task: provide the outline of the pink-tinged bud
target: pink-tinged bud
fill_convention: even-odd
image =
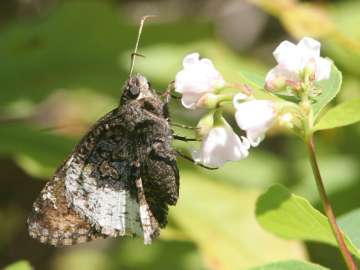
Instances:
[[[273,92],[276,92],[284,90],[286,88],[287,84],[286,78],[283,76],[277,76],[272,79],[270,79],[266,80],[265,85],[265,90]]]

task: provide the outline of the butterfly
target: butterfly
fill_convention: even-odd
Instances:
[[[176,161],[176,152],[172,149],[171,144],[173,137],[169,121],[169,114],[168,109],[169,95],[158,96],[145,77],[139,74],[129,77],[125,84],[118,107],[113,110],[97,121],[83,138],[70,155],[56,171],[52,179],[47,183],[34,203],[31,214],[28,219],[28,228],[30,236],[42,242],[57,246],[66,246],[84,242],[99,238],[133,235],[144,237],[144,244],[150,244],[152,240],[159,236],[160,229],[166,225],[168,206],[176,204],[179,194],[179,173]]]

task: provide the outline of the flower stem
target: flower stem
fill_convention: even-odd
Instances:
[[[350,252],[345,243],[344,236],[337,224],[335,216],[328,197],[326,193],[322,178],[320,173],[318,164],[315,152],[315,148],[313,134],[308,137],[307,143],[310,161],[315,179],[320,196],[323,204],[324,210],[328,218],[329,223],[333,233],[335,237],[339,247],[348,269],[351,270],[358,270],[357,266]]]

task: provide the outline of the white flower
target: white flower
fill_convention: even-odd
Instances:
[[[225,162],[230,161],[235,161],[240,160],[247,157],[249,153],[248,150],[250,148],[250,144],[246,138],[242,138],[243,140],[240,139],[238,135],[237,136],[229,125],[224,125],[222,126],[213,127],[206,136],[203,141],[200,149],[193,151],[192,155],[195,162],[211,167],[218,167],[222,166]]]
[[[274,122],[276,114],[273,101],[268,100],[253,100],[245,101],[249,98],[243,94],[238,94],[234,96],[233,101],[235,109],[236,109],[235,118],[238,125],[241,129],[246,131],[247,138],[252,146],[256,146],[264,139],[266,131],[271,127]]]
[[[224,86],[225,82],[222,76],[215,68],[211,60],[205,58],[201,59],[198,53],[193,53],[186,56],[183,61],[183,70],[177,73],[175,83],[175,91],[182,94],[182,102],[183,106],[190,109],[194,109],[202,105],[197,105],[197,103],[201,97],[205,94],[213,92],[216,88],[220,88]]]
[[[296,45],[288,41],[284,41],[277,47],[273,53],[278,65],[268,72],[265,80],[266,82],[266,86],[270,91],[275,87],[274,82],[279,81],[286,80],[296,84],[301,81],[301,77],[306,69],[311,72],[311,76],[313,80],[318,81],[329,79],[331,70],[331,61],[327,59],[320,57],[320,51],[321,43],[311,38],[305,37]]]

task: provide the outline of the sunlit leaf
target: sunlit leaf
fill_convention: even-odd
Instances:
[[[111,269],[111,263],[107,255],[98,250],[84,247],[79,249],[71,250],[72,251],[64,250],[64,252],[58,253],[56,257],[51,261],[52,265],[51,269],[57,270],[76,269],[98,270],[99,269],[107,270]]]
[[[321,94],[315,97],[312,106],[315,118],[317,117],[317,116],[324,107],[337,95],[340,90],[342,82],[342,75],[335,65],[333,65],[332,68],[330,76],[331,77],[327,80],[323,80],[318,83],[318,87],[322,90]]]
[[[337,219],[340,227],[343,229],[350,238],[355,245],[356,245],[359,250],[360,248],[360,209],[357,209],[341,216]]]
[[[33,268],[30,264],[30,263],[24,260],[22,260],[17,262],[16,262],[3,268],[3,270],[33,270]]]
[[[207,269],[203,259],[195,243],[188,241],[168,241],[160,240],[154,241],[151,246],[144,246],[142,239],[129,239],[121,241],[116,248],[111,251],[111,253],[113,260],[113,267],[110,269],[128,269],[151,270],[166,270],[170,269],[175,270],[181,270],[185,269],[194,270],[203,270]]]
[[[278,185],[274,185],[266,192],[259,197],[256,207],[256,216],[259,223],[264,229],[283,238],[291,239],[317,241],[336,246],[337,244],[336,240],[333,235],[329,224],[326,217],[320,212],[311,206],[311,204],[305,199],[299,196],[290,193],[285,187]],[[346,243],[350,251],[360,259],[360,252],[347,236],[346,239]]]
[[[251,270],[328,270],[328,268],[322,267],[322,266],[306,262],[300,261],[290,260],[292,261],[285,261],[272,263],[262,266],[249,269]]]
[[[303,258],[301,247],[296,242],[279,241],[272,236],[264,232],[257,224],[253,214],[255,201],[258,194],[257,190],[246,189],[242,190],[218,181],[209,179],[196,173],[185,170],[181,170],[181,181],[180,199],[176,207],[170,211],[173,218],[189,237],[194,240],[199,247],[210,267],[218,269],[243,269],[247,267],[251,267],[274,260],[280,260],[288,258]]]
[[[290,8],[285,9],[281,12],[279,17],[287,31],[293,36],[299,39],[303,38],[304,36],[319,37],[323,37],[335,32],[336,28],[331,18],[328,13],[325,9],[318,5],[303,3],[293,4]]]
[[[360,121],[360,99],[356,99],[342,103],[330,109],[320,118],[319,122],[315,125],[314,130],[321,130],[335,128],[352,124]]]

